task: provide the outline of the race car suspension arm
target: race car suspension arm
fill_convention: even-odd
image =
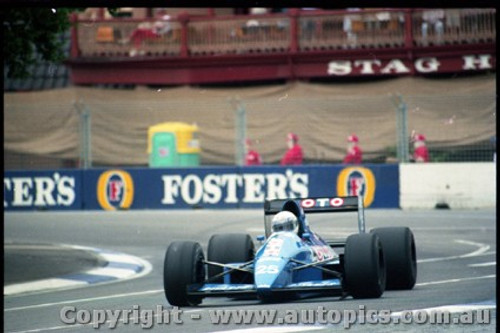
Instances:
[[[323,261],[311,263],[305,263],[297,260],[293,258],[290,258],[290,261],[300,264],[301,266],[296,267],[291,269],[293,270],[297,270],[304,269],[310,267],[312,267],[320,270],[328,274],[330,274],[338,278],[342,278],[342,274],[338,272],[319,266],[318,265],[324,264],[329,262],[333,260],[330,259]]]
[[[214,280],[218,279],[219,277],[223,277],[224,275],[232,273],[234,271],[240,271],[249,273],[253,273],[253,270],[245,269],[246,266],[250,265],[255,261],[253,260],[244,263],[238,267],[230,266],[232,265],[223,264],[215,262],[204,260],[203,263],[209,265],[216,266],[224,268],[228,268],[228,270],[217,274],[205,280],[205,283]]]

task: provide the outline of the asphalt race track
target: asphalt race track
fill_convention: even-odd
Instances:
[[[95,331],[93,322],[85,324],[67,324],[60,318],[65,309],[67,316],[85,321],[89,314],[96,314],[91,318],[101,320],[100,329],[109,330],[115,322],[119,331],[134,332],[150,326],[149,331],[214,332],[222,331],[253,332],[304,332],[341,331],[350,326],[349,332],[378,332],[409,331],[440,332],[495,332],[496,326],[496,209],[460,211],[456,210],[410,211],[372,209],[365,212],[367,229],[383,226],[408,226],[413,230],[417,246],[418,268],[417,284],[412,291],[386,291],[380,299],[362,300],[330,298],[317,298],[277,304],[263,304],[256,300],[238,300],[222,298],[205,299],[200,306],[182,308],[175,312],[165,299],[162,280],[164,255],[168,244],[175,240],[197,240],[205,250],[210,236],[215,233],[236,232],[247,232],[254,237],[263,233],[263,212],[259,210],[203,210],[92,212],[54,212],[4,213],[4,243],[67,244],[110,250],[141,258],[151,264],[152,269],[148,274],[135,278],[70,289],[45,291],[4,297],[4,332],[86,332]],[[357,231],[356,216],[353,212],[310,216],[311,228],[328,238],[342,237]],[[248,324],[213,324],[211,315],[220,309],[236,311],[241,310],[277,311],[278,317],[266,325],[258,323],[255,318]],[[402,319],[407,310],[423,310],[440,310],[450,314],[451,324],[430,324],[430,312],[420,311],[411,323]],[[105,316],[97,318],[96,310],[108,311],[130,310],[117,320]],[[357,310],[356,323],[346,325],[346,313],[350,310]],[[294,317],[282,317],[293,314],[292,310],[297,310],[299,321],[294,323]],[[372,323],[388,313],[392,314],[377,324]],[[478,324],[478,320],[489,321],[491,324]],[[153,311],[159,308],[164,310],[163,315]],[[312,312],[315,318],[312,323],[308,322]],[[385,310],[373,316],[374,310]],[[149,326],[147,318],[154,321]]]

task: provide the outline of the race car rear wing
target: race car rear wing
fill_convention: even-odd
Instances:
[[[281,199],[265,200],[264,205],[264,213],[265,217],[276,214],[281,211],[286,203],[291,200],[295,201],[300,208],[307,214],[312,213],[341,212],[358,212],[358,226],[360,234],[365,232],[363,197],[361,196],[346,196],[344,197],[328,197],[310,198],[288,199]]]

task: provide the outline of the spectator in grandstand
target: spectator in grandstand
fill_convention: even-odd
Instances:
[[[157,13],[155,22],[143,22],[138,24],[137,28],[133,30],[130,39],[133,43],[134,48],[130,52],[130,56],[134,56],[137,55],[138,51],[142,44],[146,40],[159,40],[163,36],[165,36],[172,32],[172,28],[169,22],[171,17],[167,14],[165,10],[162,10]]]
[[[308,40],[310,40],[313,38],[316,28],[316,24],[314,20],[309,18],[310,19],[305,19],[301,20],[301,32],[303,33],[303,37]],[[310,7],[304,7],[306,8],[301,8],[301,11],[307,12],[308,11],[313,11],[318,10],[318,8]]]
[[[257,33],[259,30],[260,25],[261,27],[261,22],[255,18],[252,18],[246,22],[244,31],[248,34]],[[254,8],[250,8],[249,13],[251,15],[263,15],[268,13],[268,9],[267,8],[257,7],[252,7]]]
[[[422,39],[425,45],[427,45],[428,39],[432,39],[430,37],[435,41],[434,44],[441,44],[444,30],[443,19],[444,21],[444,11],[441,9],[435,9],[431,10],[427,10],[422,13],[422,17],[423,21],[422,26]],[[432,26],[432,30],[428,29]]]
[[[167,14],[168,13],[164,10],[158,12],[157,17],[157,21],[154,23],[153,30],[157,35],[165,35],[171,32],[172,28],[170,22],[171,16]]]
[[[363,16],[364,23],[367,30],[373,32],[380,32],[384,31],[388,28],[391,17],[391,13],[387,11],[379,11],[384,8],[363,8],[371,11]]]
[[[362,151],[360,147],[359,146],[359,139],[357,135],[355,134],[351,134],[347,139],[348,144],[347,149],[346,155],[343,161],[343,163],[350,164],[361,164],[362,162]]]
[[[344,16],[343,27],[345,33],[347,38],[347,43],[344,47],[355,47],[357,42],[357,36],[356,32],[360,30],[360,25],[362,25],[362,20],[361,15],[354,15],[350,14]],[[360,8],[347,8],[347,11],[353,12],[360,11]]]
[[[287,145],[289,149],[287,151],[282,158],[280,162],[281,165],[301,165],[303,161],[303,154],[302,147],[298,143],[299,139],[297,135],[293,133],[287,133]]]
[[[425,136],[422,134],[416,134],[413,139],[414,150],[413,155],[411,160],[412,162],[423,163],[429,162],[429,155],[428,150],[426,146],[425,140],[426,140]]]
[[[447,33],[453,40],[457,40],[460,32],[460,9],[456,8],[453,9],[449,8],[450,9],[446,9],[445,13],[446,27]]]
[[[245,160],[245,165],[247,166],[260,165],[262,164],[262,160],[260,155],[257,151],[252,148],[252,142],[250,139],[246,139],[245,142],[246,153]]]

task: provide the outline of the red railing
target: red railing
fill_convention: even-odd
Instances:
[[[249,15],[240,15],[220,17],[189,17],[186,13],[168,21],[157,21],[150,19],[79,20],[75,18],[72,36],[72,58],[130,57],[199,57],[209,55],[227,54],[286,53],[352,49],[425,47],[439,45],[486,43],[496,43],[496,10],[487,8],[482,9],[385,9],[350,11],[300,11],[292,8],[285,14]]]

